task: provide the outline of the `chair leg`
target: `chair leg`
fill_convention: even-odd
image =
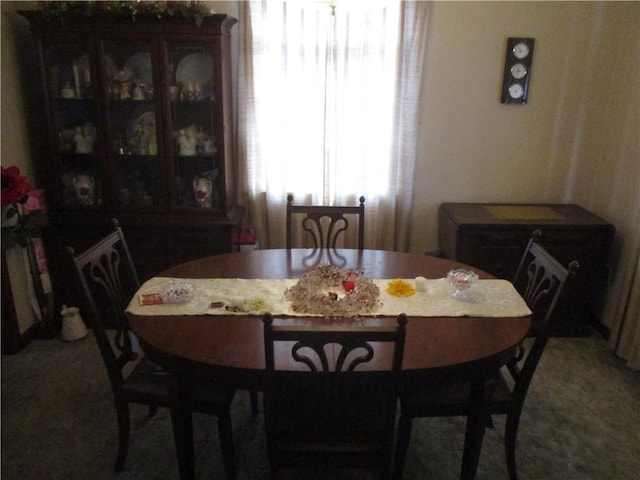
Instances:
[[[517,436],[520,416],[519,412],[515,412],[515,413],[507,415],[504,438],[505,450],[505,454],[507,463],[509,478],[511,480],[517,480],[516,456],[515,456]]]
[[[130,419],[129,406],[126,401],[116,401],[116,410],[118,422],[118,431],[119,439],[115,470],[118,472],[124,470],[128,450],[130,427]]]
[[[170,399],[169,403],[171,419],[176,449],[176,453],[181,480],[195,480],[195,467],[193,437],[193,425],[192,410],[189,396],[187,392],[189,386],[183,383],[177,382],[169,388]]]
[[[483,439],[490,415],[489,403],[495,385],[491,380],[477,379],[472,382],[469,400],[469,411],[467,417],[463,454],[460,478],[463,480],[474,479],[476,475]]]
[[[412,427],[412,417],[401,413],[399,423],[396,444],[395,457],[393,467],[392,478],[395,480],[401,480],[402,478],[405,465],[406,455],[408,450]]]
[[[229,480],[235,480],[236,477],[235,472],[235,465],[232,429],[230,416],[228,414],[218,416],[218,428],[222,454],[227,478]]]
[[[252,415],[254,419],[258,416],[259,411],[258,402],[257,392],[254,390],[249,391]]]

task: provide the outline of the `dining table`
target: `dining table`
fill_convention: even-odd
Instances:
[[[427,289],[443,290],[439,300],[428,300],[425,291],[417,291],[414,297],[423,303],[407,304],[408,313],[404,311],[403,299],[388,299],[389,307],[373,314],[364,314],[352,319],[307,316],[288,311],[273,312],[283,322],[314,322],[350,324],[354,327],[395,323],[398,314],[407,313],[408,318],[400,389],[410,389],[418,385],[470,381],[472,385],[470,402],[474,405],[467,419],[460,478],[470,479],[475,477],[485,429],[489,420],[488,399],[491,392],[491,379],[512,356],[519,343],[528,335],[531,325],[531,313],[510,283],[471,266],[426,254],[366,249],[265,249],[215,255],[175,265],[142,285],[130,303],[127,313],[131,331],[136,335],[145,354],[175,376],[185,388],[179,394],[172,415],[181,479],[195,479],[192,421],[185,392],[190,382],[218,382],[244,390],[261,391],[265,377],[263,312],[234,311],[219,306],[237,301],[217,294],[216,282],[238,282],[237,297],[246,295],[252,281],[295,281],[321,264],[349,268],[377,281],[384,288],[384,282],[402,278],[417,286],[418,279],[427,282]],[[183,307],[179,304],[142,305],[141,295],[149,295],[166,283],[195,284],[194,298],[201,294],[200,304],[211,307],[207,311]],[[447,281],[447,273],[456,269],[474,270],[479,279],[470,290],[477,289],[476,294],[466,299],[451,299],[451,287]],[[502,297],[513,297],[516,309],[504,308]],[[212,288],[206,288],[206,282],[211,282]]]

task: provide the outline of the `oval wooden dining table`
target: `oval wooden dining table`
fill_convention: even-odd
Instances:
[[[488,414],[485,401],[488,394],[485,384],[510,357],[514,349],[528,334],[532,318],[526,317],[410,317],[407,325],[402,374],[402,389],[421,382],[473,381],[472,401],[477,404],[473,415],[468,416],[460,478],[474,478],[476,471]],[[192,381],[216,381],[232,385],[240,389],[261,390],[265,370],[262,317],[230,315],[145,316],[129,314],[130,327],[138,338],[146,354],[180,379]],[[272,249],[216,255],[177,265],[161,273],[162,277],[199,279],[209,278],[284,279],[296,278],[320,264],[332,264],[361,269],[365,277],[383,279],[424,277],[430,279],[445,278],[448,271],[458,268],[472,268],[481,279],[494,278],[487,273],[453,261],[420,254],[374,250],[340,250]],[[174,419],[178,452],[178,459],[182,478],[195,478],[191,416],[184,411],[174,418],[181,418],[179,426]],[[395,322],[391,317],[365,317],[359,321],[368,324]]]

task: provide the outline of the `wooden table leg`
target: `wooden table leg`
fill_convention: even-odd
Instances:
[[[470,397],[470,410],[467,420],[463,456],[460,476],[461,480],[472,480],[475,478],[483,441],[484,433],[490,417],[490,401],[493,391],[494,383],[485,379],[472,382]]]
[[[180,480],[195,480],[195,467],[193,437],[193,426],[189,395],[187,386],[184,382],[177,381],[176,387],[171,390],[171,401],[170,410],[180,476]]]

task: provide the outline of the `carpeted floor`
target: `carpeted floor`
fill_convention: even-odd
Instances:
[[[145,407],[134,407],[132,411],[132,432],[126,470],[116,476],[113,471],[117,442],[117,432],[110,388],[92,335],[70,344],[55,340],[35,340],[20,354],[2,357],[2,480],[76,479],[157,480],[178,478],[170,420],[167,410],[160,410],[155,418],[147,419]],[[522,480],[634,480],[640,477],[640,372],[629,369],[608,350],[605,341],[595,338],[556,338],[551,340],[535,376],[523,411],[518,446],[519,473]],[[458,479],[464,431],[464,418],[416,420],[405,472],[406,480]],[[268,471],[262,419],[251,419],[247,392],[239,392],[234,402],[233,422],[239,480],[266,480]],[[215,419],[204,415],[194,415],[197,471],[199,479],[224,479]],[[477,476],[479,480],[507,479],[502,443],[503,418],[495,417],[495,428],[487,431]]]

